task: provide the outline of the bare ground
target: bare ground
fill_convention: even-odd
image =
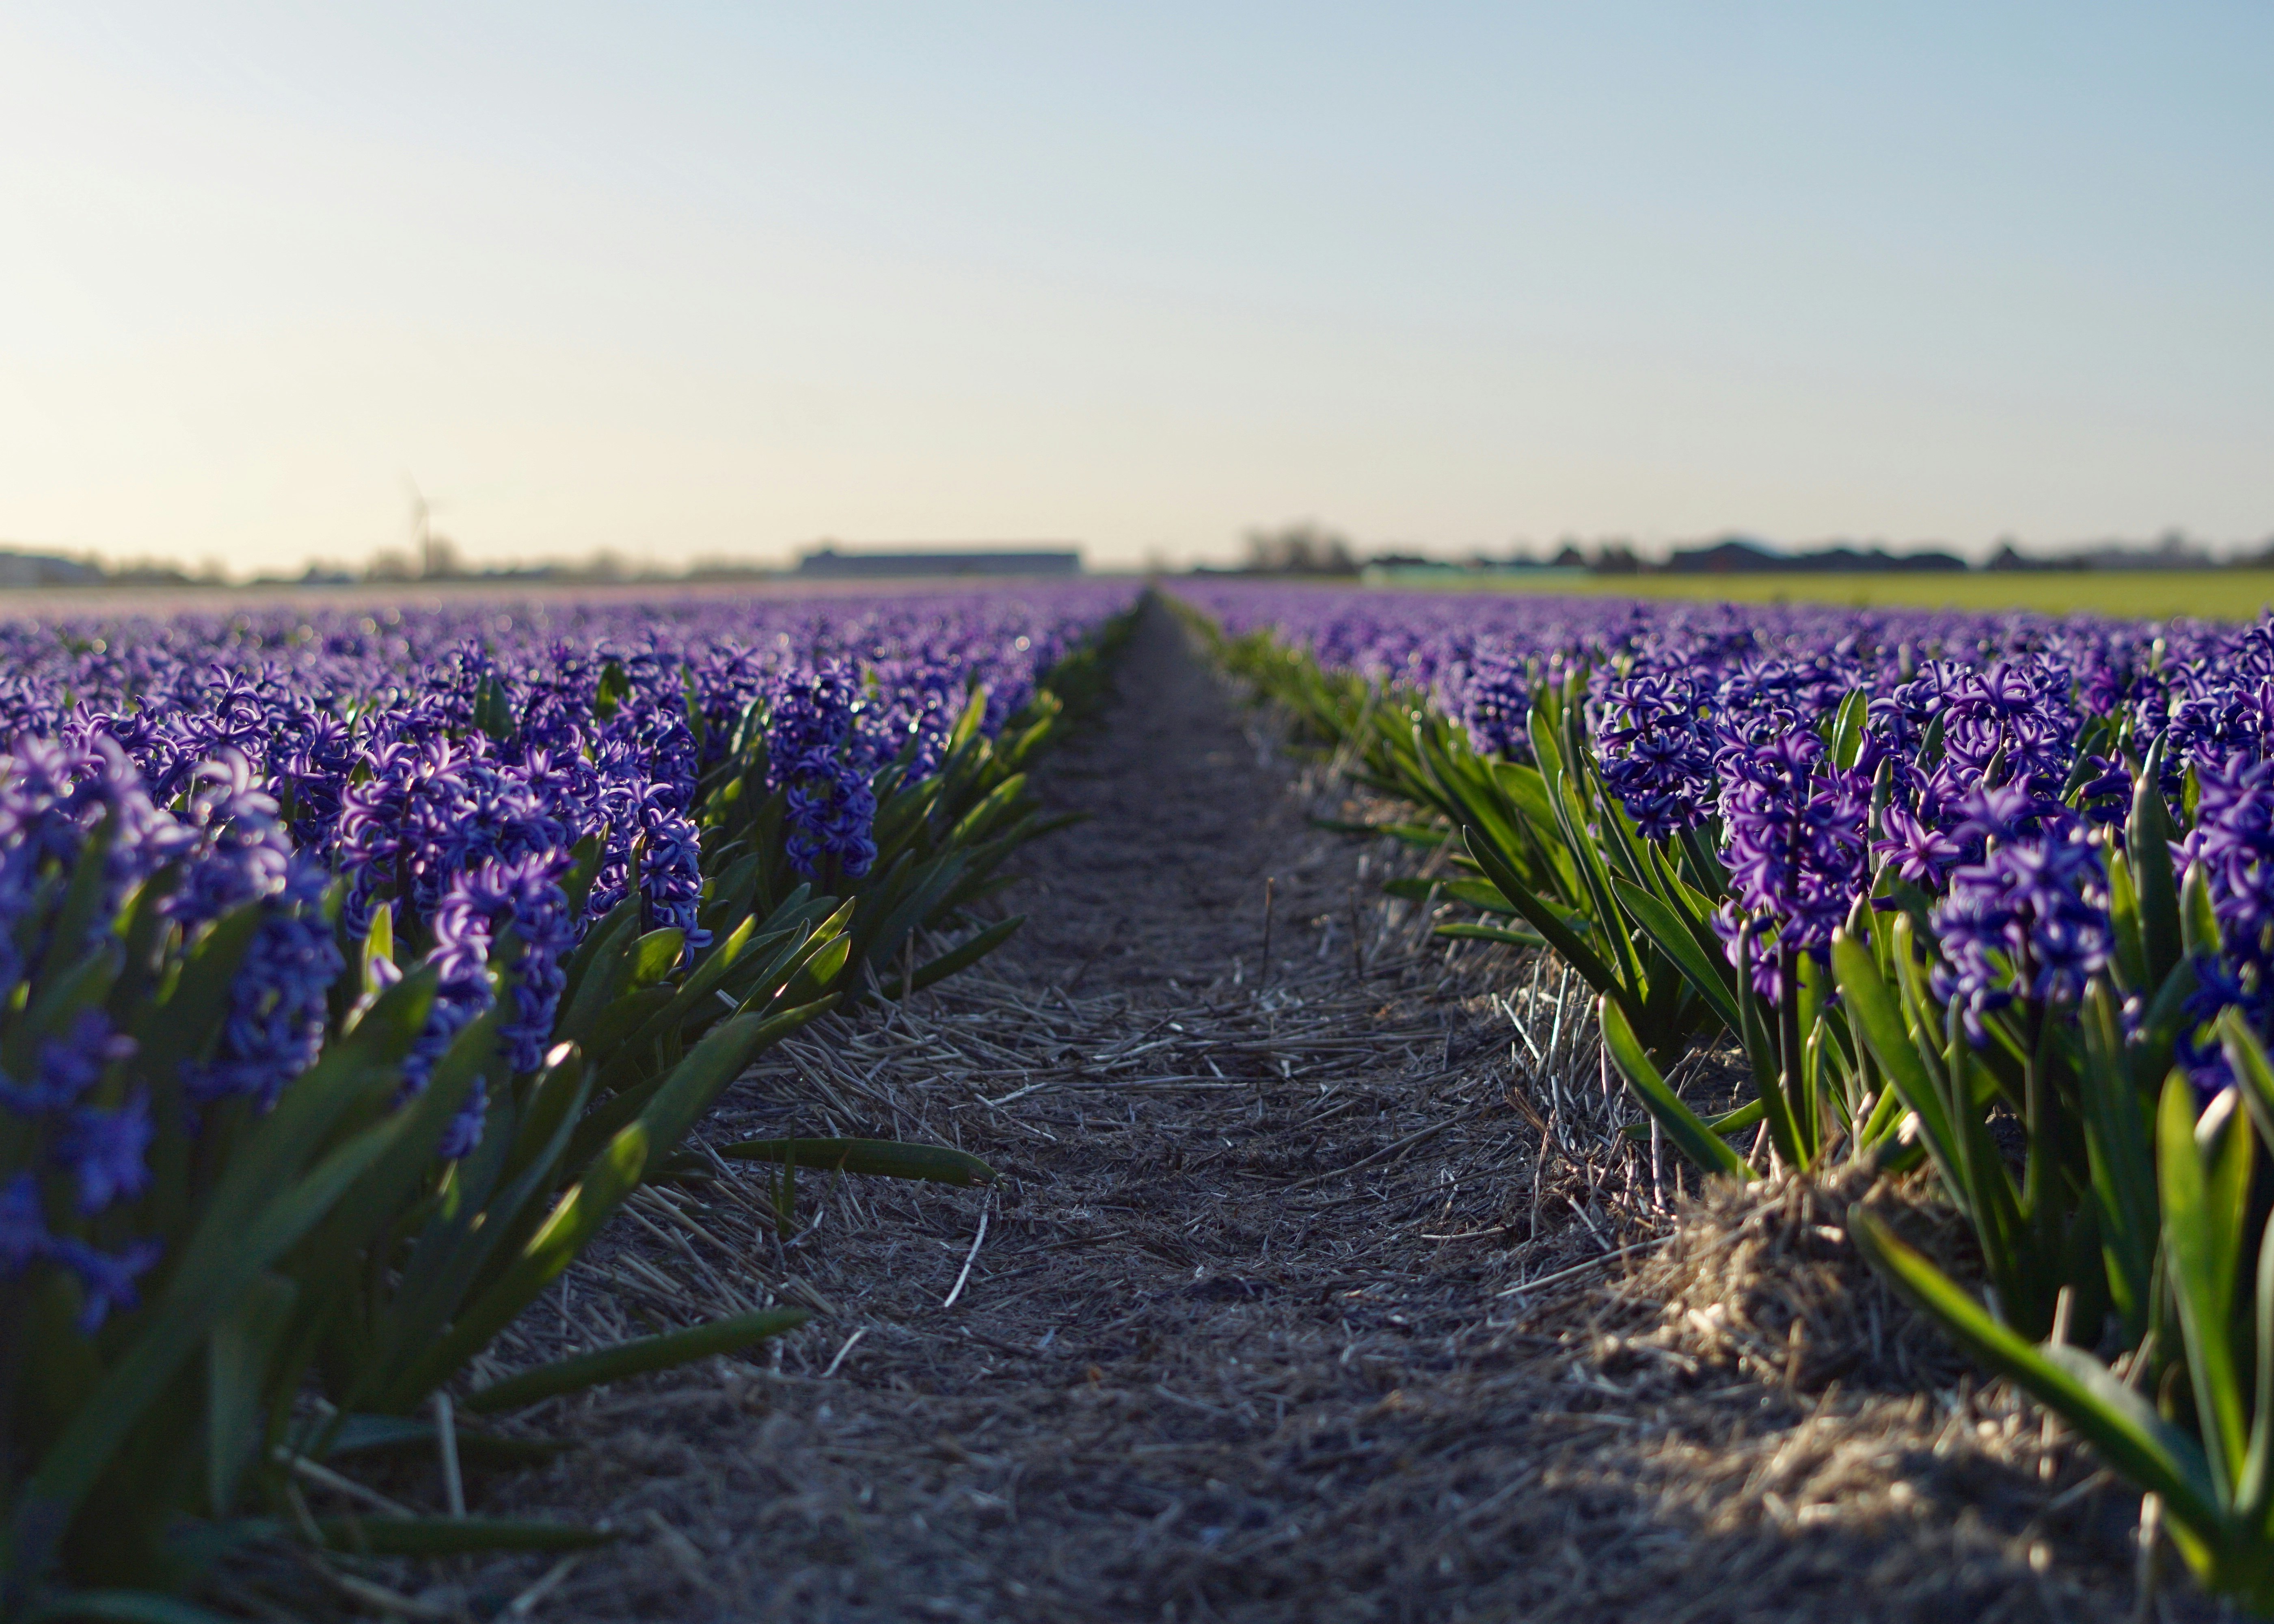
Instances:
[[[1050,797],[1092,817],[1032,853],[1015,904],[1033,917],[1009,949],[904,1012],[836,1023],[777,1052],[706,1131],[713,1144],[765,1132],[937,1137],[984,1155],[1005,1177],[995,1192],[807,1177],[785,1238],[764,1171],[723,1162],[713,1182],[652,1193],[499,1349],[503,1365],[778,1301],[813,1308],[813,1321],[762,1354],[623,1384],[531,1414],[530,1429],[584,1442],[553,1467],[478,1481],[479,1509],[609,1521],[621,1540],[584,1558],[452,1573],[373,1568],[411,1611],[571,1619],[1026,1620],[2118,1620],[2135,1616],[2137,1500],[2003,1387],[1984,1387],[1856,1262],[1827,1198],[1781,1184],[1696,1198],[1616,1131],[1632,1116],[1604,1081],[1578,987],[1533,956],[1433,942],[1412,908],[1378,898],[1389,851],[1311,829],[1305,814],[1342,793],[1283,759],[1154,610],[1128,653],[1114,708],[1044,771]],[[1880,1191],[1916,1235],[1959,1255],[1917,1192]],[[438,1474],[421,1463],[384,1485],[408,1502],[440,1503]],[[2216,1614],[2171,1582],[2150,1605],[2172,1620]]]

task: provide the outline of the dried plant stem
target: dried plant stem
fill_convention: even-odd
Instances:
[[[952,1308],[962,1293],[986,1235],[990,1214],[990,1207],[983,1205],[978,1226],[969,1252],[966,1257],[953,1285],[942,1304],[942,1308]]]

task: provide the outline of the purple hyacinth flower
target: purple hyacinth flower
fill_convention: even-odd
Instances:
[[[36,1175],[22,1169],[0,1186],[0,1279],[11,1279],[20,1274],[31,1262],[47,1255],[53,1243],[46,1225]]]
[[[56,1158],[71,1169],[77,1186],[79,1211],[88,1215],[103,1210],[117,1200],[139,1195],[149,1184],[150,1174],[146,1157],[155,1132],[147,1093],[139,1093],[117,1109],[83,1109],[73,1112],[56,1147]]]
[[[133,1282],[155,1264],[162,1252],[154,1241],[132,1242],[122,1253],[106,1253],[75,1239],[61,1238],[53,1243],[50,1254],[78,1278],[84,1297],[77,1325],[82,1335],[94,1335],[114,1312],[125,1312],[139,1305],[139,1296]]]
[[[1887,837],[1872,843],[1873,854],[1885,861],[1893,861],[1901,877],[1930,889],[1939,889],[1949,869],[1963,858],[1968,848],[1962,839],[1936,827],[1902,806],[1891,804],[1883,810],[1882,823]]]

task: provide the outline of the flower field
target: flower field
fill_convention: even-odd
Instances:
[[[770,1348],[774,1392],[813,1394],[803,1456],[867,1475],[987,1461],[920,1405],[883,1417],[962,1357],[998,1440],[1036,1417],[992,1488],[904,1500],[907,1552],[947,1538],[958,1574],[1009,1572],[1051,1524],[983,1520],[1044,1481],[1090,1551],[1033,1616],[1081,1613],[1082,1577],[1192,1532],[1125,1610],[1310,1616],[1339,1556],[1465,1595],[1537,1565],[1465,1520],[1510,1498],[1547,1468],[1542,1426],[1643,1427],[1593,1366],[1593,1410],[1509,1355],[1567,1284],[1657,1246],[1661,1280],[1698,1244],[1666,1229],[1679,1189],[1840,1242],[1976,1367],[2030,1395],[2106,1468],[2135,1491],[2148,1548],[2174,1546],[2212,1594],[2274,1606],[2274,627],[1181,583],[1156,605],[1110,583],[950,594],[56,619],[0,626],[0,1618],[208,1619],[263,1594],[338,1613],[525,1617],[579,1560],[621,1598],[639,1560],[595,1551],[625,1533],[525,1485],[612,1412],[593,1388],[713,1400]],[[1105,702],[1124,644],[1144,650],[1145,692],[1122,695],[1113,831],[1084,831],[1025,920],[1005,862],[1065,818],[1028,775]],[[1311,752],[1312,841],[1408,854],[1339,894],[1314,853],[1195,850],[1267,796],[1272,737]],[[1166,612],[1275,713],[1252,768]],[[795,1073],[828,1101],[821,1138],[748,1089]],[[704,1551],[656,1523],[702,1607],[727,1606]],[[427,1602],[377,1585],[438,1557],[463,1576]],[[976,1230],[927,1231],[928,1191],[980,1204]],[[1738,1477],[1775,1480],[1830,1395]],[[1932,1213],[1966,1244],[1923,1250],[1896,1212]],[[628,1259],[617,1237],[685,1221],[674,1247]],[[1190,1457],[1173,1490],[1127,1480],[1133,1465]],[[838,1194],[841,1173],[898,1182],[906,1200]],[[1125,1417],[1071,1454],[1066,1413]],[[1409,1484],[1410,1522],[1376,1523],[1382,1484]],[[958,1322],[975,1297],[1047,1318]],[[1788,1398],[1804,1359],[1798,1320],[1778,1357]],[[320,1575],[315,1592],[239,1583],[252,1573]],[[827,1179],[833,1242],[797,1190]],[[473,1562],[518,1574],[477,1606]],[[1665,1552],[1662,1502],[1628,1551]],[[1464,1456],[1510,1413],[1489,1470]],[[599,1314],[618,1287],[664,1313]],[[1458,1398],[1472,1364],[1507,1384]],[[763,1243],[773,1278],[736,1273]]]
[[[1357,594],[1224,584],[1182,594],[1230,665],[1288,709],[1371,786],[1419,809],[1389,832],[1453,857],[1449,878],[1404,882],[1419,900],[1466,905],[1441,934],[1550,948],[1593,989],[1605,1049],[1647,1116],[1650,1147],[1739,1182],[1777,1168],[1806,1180],[1849,1164],[1934,1179],[1979,1248],[1981,1292],[1967,1290],[1860,1205],[1848,1210],[1848,1238],[1978,1362],[2032,1393],[2139,1488],[2206,1588],[2262,1609],[2274,1605],[2274,1072],[2265,1049],[2274,1004],[2274,627],[1566,600]],[[1667,1079],[1695,1050],[1740,1051],[1753,1099],[1706,1120]]]
[[[468,1387],[462,1375],[641,1184],[670,1178],[688,1130],[753,1059],[826,1011],[900,998],[983,958],[1020,927],[991,906],[1005,858],[1051,824],[1026,788],[1025,766],[1096,694],[1133,592],[1087,585],[986,596],[307,613],[15,621],[0,628],[0,1617],[195,1617],[178,1591],[232,1547],[277,1539],[418,1554],[589,1545],[589,1530],[470,1517],[312,1520],[293,1475],[411,1443],[478,1451],[479,1422],[568,1390],[751,1345],[805,1317],[776,1309],[634,1342]],[[925,1145],[781,1140],[729,1147],[744,1158],[969,1184],[992,1177],[975,1158]]]

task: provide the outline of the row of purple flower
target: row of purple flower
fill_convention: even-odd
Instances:
[[[930,772],[975,686],[983,690],[990,733],[1028,702],[1039,676],[1129,600],[1126,588],[1084,585],[1014,593],[794,600],[714,598],[662,605],[474,605],[420,611],[267,608],[226,616],[19,621],[0,626],[0,1284],[44,1259],[78,1277],[87,1330],[135,1299],[135,1281],[156,1256],[124,1209],[149,1185],[153,1101],[119,1084],[127,1041],[99,1007],[42,1033],[20,1018],[26,996],[130,921],[185,949],[227,914],[258,912],[217,1045],[182,1068],[186,1109],[261,1109],[323,1049],[347,957],[373,938],[392,945],[367,965],[371,991],[421,962],[439,968],[441,989],[405,1079],[414,1091],[455,1035],[491,1004],[493,952],[513,944],[512,1001],[501,1031],[512,1071],[537,1068],[549,1042],[567,959],[590,925],[636,894],[644,928],[682,929],[689,959],[703,949],[704,832],[695,816],[704,776],[755,738],[766,748],[765,789],[784,795],[783,856],[822,890],[869,871],[877,773],[897,758],[904,782]],[[581,841],[601,846],[598,876],[577,902],[563,886]],[[444,1154],[471,1150],[485,1120],[478,1094],[454,1124]]]
[[[2184,864],[2200,863],[2225,951],[2196,958],[2195,1023],[2240,1003],[2264,1032],[2274,1001],[2274,619],[2245,625],[1544,598],[1448,597],[1224,584],[1186,590],[1190,598],[1234,635],[1266,628],[1383,688],[1417,695],[1464,724],[1478,752],[1530,760],[1526,725],[1536,687],[1589,672],[1585,712],[1604,784],[1647,836],[1717,832],[1732,895],[1720,921],[1735,964],[1738,936],[1751,936],[1756,989],[1777,1000],[1789,951],[1824,956],[1833,933],[1886,864],[1934,898],[1938,996],[1956,1003],[1978,1042],[1983,1015],[2015,999],[2072,1000],[2111,958],[2107,853],[2133,802],[2135,772],[2154,758]],[[2180,1057],[2205,1089],[2226,1082],[2226,1061],[2190,1026]],[[1853,694],[1864,696],[1860,738],[1844,763],[1832,750],[1829,723]]]

